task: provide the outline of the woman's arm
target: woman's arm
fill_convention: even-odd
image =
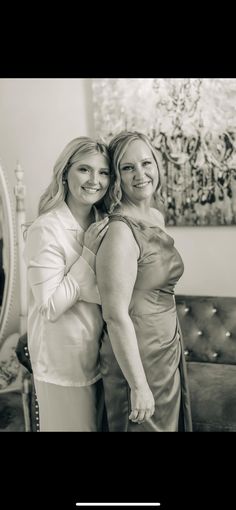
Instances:
[[[137,275],[137,262],[139,255],[139,249],[131,231],[127,225],[123,222],[117,221],[110,224],[109,229],[97,253],[96,266],[97,280],[102,303],[103,317],[107,324],[108,331],[113,350],[122,371],[131,389],[131,401],[132,411],[130,417],[133,421],[142,421],[149,418],[154,413],[154,399],[147,382],[140,355],[135,330],[129,314],[129,307]]]
[[[100,303],[100,296],[96,285],[95,274],[88,256],[88,252],[85,248],[66,274],[66,262],[63,250],[57,238],[58,233],[50,225],[44,226],[35,224],[31,226],[28,232],[25,255],[27,264],[29,284],[40,312],[48,321],[54,322],[66,311],[74,305],[77,300],[85,300],[96,303]]]

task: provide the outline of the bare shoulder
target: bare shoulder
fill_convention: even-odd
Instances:
[[[110,221],[109,224],[108,232],[110,232],[111,236],[114,236],[118,234],[119,232],[119,236],[122,238],[129,238],[127,237],[133,238],[133,236],[132,232],[130,228],[126,222],[114,219],[111,223]]]
[[[107,292],[111,293],[111,289],[113,289],[117,297],[121,291],[123,301],[128,288],[129,300],[130,298],[130,293],[133,287],[137,274],[138,259],[140,255],[138,246],[130,228],[125,222],[118,220],[112,220],[98,250],[96,257],[96,274],[99,288]],[[101,300],[105,296],[101,294]]]
[[[125,222],[117,220],[113,220],[109,225],[106,235],[105,235],[99,251],[104,249],[114,253],[118,256],[122,255],[126,255],[131,252],[136,254],[137,258],[139,257],[139,248],[136,241],[130,228]]]

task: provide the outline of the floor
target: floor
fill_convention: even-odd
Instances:
[[[21,393],[18,391],[8,391],[10,392],[0,393],[0,432],[24,432],[25,430],[24,418]]]

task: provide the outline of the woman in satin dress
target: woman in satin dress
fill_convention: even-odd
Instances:
[[[133,432],[192,431],[189,394],[182,338],[177,316],[174,292],[175,286],[184,271],[182,258],[174,246],[174,240],[165,230],[163,214],[156,208],[151,206],[160,194],[161,186],[160,161],[156,150],[144,134],[125,131],[114,137],[108,145],[115,177],[110,190],[110,215],[109,228],[97,253],[96,267],[98,286],[101,298],[103,317],[106,322],[100,352],[100,368],[103,379],[109,431]]]

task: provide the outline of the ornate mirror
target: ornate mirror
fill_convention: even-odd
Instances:
[[[17,330],[14,295],[16,291],[17,257],[16,254],[16,238],[15,217],[13,205],[13,200],[10,192],[10,188],[7,182],[2,166],[0,164],[0,265],[0,348],[4,341],[9,335]]]
[[[27,301],[26,278],[26,269],[23,258],[24,241],[22,231],[22,225],[25,225],[25,209],[24,205],[25,187],[22,183],[23,173],[19,164],[15,170],[16,178],[16,183],[14,187],[15,199],[13,198],[13,192],[7,182],[5,172],[0,164],[0,431],[31,431],[30,421],[29,380],[25,378],[26,369],[20,366],[16,356],[15,349],[20,334],[26,332],[26,315]]]

